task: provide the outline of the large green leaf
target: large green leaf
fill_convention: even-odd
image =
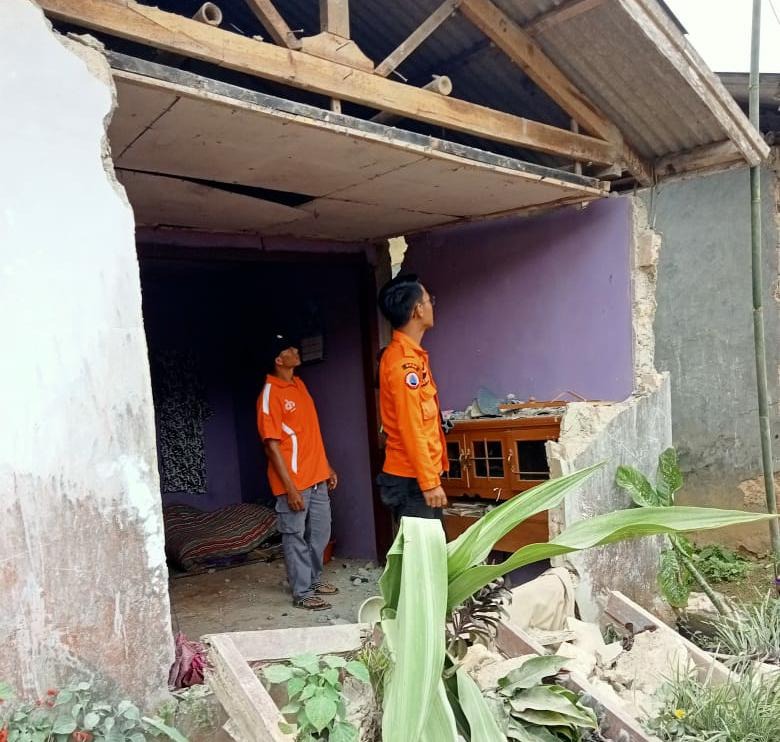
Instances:
[[[670,507],[651,507],[617,511],[575,523],[548,543],[534,544],[523,547],[504,562],[494,565],[483,565],[472,567],[449,582],[447,602],[449,610],[460,604],[488,583],[513,570],[531,563],[596,546],[608,544],[635,537],[706,530],[769,520],[777,516],[765,514],[707,508],[674,506]]]
[[[511,671],[506,677],[499,679],[500,695],[513,695],[518,691],[530,688],[539,685],[545,678],[556,675],[569,660],[558,655],[543,655],[545,656],[532,657],[524,662],[521,666]]]
[[[683,477],[678,462],[677,451],[673,448],[667,448],[659,457],[657,480],[657,487],[659,492],[665,500],[660,504],[669,505],[673,504],[675,493],[681,489],[683,485]]]
[[[380,584],[387,608],[381,625],[394,663],[387,682],[382,723],[382,742],[453,742],[456,738],[454,717],[447,701],[442,679],[445,655],[445,636],[447,571],[445,538],[441,523],[437,520],[402,518],[399,533],[389,555],[386,569]]]
[[[619,466],[616,473],[615,481],[616,485],[630,495],[635,504],[641,507],[654,507],[664,504],[655,489],[641,472],[629,466]]]
[[[590,709],[575,704],[569,695],[558,692],[559,689],[555,686],[538,685],[515,695],[510,702],[513,711],[513,715],[518,716],[517,711],[526,714],[531,711],[555,713],[557,721],[553,721],[552,725],[563,724],[572,724],[578,726],[594,729],[598,726],[595,713]],[[526,720],[536,723],[547,723],[536,720],[522,717]]]
[[[687,605],[692,585],[691,575],[681,562],[679,557],[673,549],[668,549],[663,551],[661,555],[658,576],[658,581],[662,594],[671,606],[680,608]]]
[[[464,669],[459,669],[457,673],[458,695],[461,707],[468,721],[470,732],[470,742],[503,742],[506,738],[500,729],[480,689]]]
[[[448,545],[448,574],[450,582],[468,569],[483,562],[493,548],[496,542],[518,525],[532,516],[556,506],[564,499],[566,495],[595,473],[604,464],[598,464],[572,474],[550,480],[528,491],[505,502],[482,517],[455,540]]]

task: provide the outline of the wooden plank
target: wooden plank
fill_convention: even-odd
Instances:
[[[319,4],[320,10],[320,31],[330,33],[345,39],[350,39],[349,0],[320,0]]]
[[[325,95],[396,113],[406,117],[493,140],[596,164],[611,164],[619,158],[615,145],[601,139],[582,135],[413,87],[303,53],[257,42],[249,38],[128,0],[41,0],[40,4],[49,16],[81,26],[223,66],[231,69]]]
[[[422,22],[414,32],[408,37],[376,67],[375,73],[385,78],[392,72],[436,30],[445,21],[453,15],[462,0],[445,0],[427,19]]]
[[[713,144],[705,145],[683,153],[672,155],[659,159],[655,164],[655,171],[657,179],[723,168],[732,167],[736,165],[746,165],[742,154],[730,139]]]
[[[489,0],[462,0],[460,11],[467,18],[489,38],[543,90],[584,128],[593,134],[612,142],[618,150],[627,169],[643,184],[652,184],[652,168],[624,142],[621,132],[560,70],[526,31]]]
[[[245,0],[246,3],[275,42],[280,45],[290,49],[301,49],[301,42],[294,34],[286,22],[273,4],[272,0]]]
[[[546,12],[538,16],[525,26],[526,31],[533,36],[545,33],[557,25],[580,15],[604,4],[608,1],[606,0],[565,0],[565,1]]]
[[[270,661],[285,660],[297,655],[311,652],[317,654],[337,654],[354,651],[360,647],[363,637],[369,629],[368,625],[358,624],[345,624],[311,627],[239,632],[217,635],[223,637],[227,637],[246,662]]]
[[[732,675],[728,668],[708,653],[698,647],[639,605],[632,601],[619,591],[610,591],[606,611],[607,617],[612,617],[624,626],[628,623],[633,624],[633,633],[651,629],[659,631],[685,646],[691,659],[696,666],[701,679],[711,676],[715,682],[723,683]]]
[[[496,641],[499,651],[507,657],[516,657],[529,654],[544,655],[548,654],[547,650],[536,640],[532,637],[521,627],[503,620],[498,624]]]
[[[561,684],[576,693],[588,696],[593,700],[588,704],[602,720],[600,732],[609,739],[619,739],[625,742],[651,742],[653,738],[648,735],[638,721],[620,708],[610,699],[601,695],[597,689],[589,683],[587,679],[579,673],[573,672],[562,675]]]
[[[561,675],[561,684],[577,693],[589,695],[593,700],[592,706],[602,720],[601,732],[612,739],[622,739],[626,742],[649,742],[651,738],[647,736],[638,721],[627,714],[610,700],[604,697],[579,673],[572,672]],[[498,626],[496,641],[499,649],[506,657],[515,657],[530,654],[544,655],[548,654],[546,649],[520,626],[501,621]]]
[[[530,517],[520,525],[513,529],[494,544],[494,551],[513,553],[524,546],[536,543],[546,543],[550,537],[549,533],[548,510]],[[452,541],[480,519],[476,516],[444,514],[443,519],[443,525],[447,540]],[[445,481],[444,487],[447,491],[448,487]],[[511,499],[510,495],[502,500]],[[456,501],[455,495],[451,500]]]
[[[294,742],[295,737],[281,732],[279,722],[285,720],[274,702],[231,639],[230,635],[210,635],[204,639],[211,649],[208,654],[209,666],[206,676],[208,683],[232,720],[231,735],[243,742]]]

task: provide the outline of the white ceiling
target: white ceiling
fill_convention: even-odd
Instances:
[[[467,218],[472,219],[570,201],[590,200],[606,194],[601,188],[558,180],[529,166],[530,173],[498,157],[494,165],[422,146],[419,142],[393,138],[394,128],[364,131],[177,84],[127,72],[115,71],[119,103],[108,132],[114,161],[134,209],[137,225],[153,227],[163,225],[219,232],[238,232],[353,241],[403,234]],[[278,194],[230,192],[231,183],[293,194],[290,198]]]

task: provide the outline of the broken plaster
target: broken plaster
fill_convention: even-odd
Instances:
[[[0,79],[4,107],[0,135],[15,144],[4,154],[4,178],[0,183],[0,328],[5,350],[0,369],[0,521],[0,593],[14,610],[0,612],[0,676],[24,696],[39,697],[49,688],[76,681],[91,681],[103,692],[125,696],[149,708],[166,696],[168,670],[173,656],[151,393],[132,210],[114,176],[105,129],[117,101],[106,61],[97,49],[55,35],[39,7],[28,0],[6,0],[0,34],[0,60],[9,73]]]
[[[631,248],[632,298],[632,317],[634,353],[634,388],[638,391],[649,390],[658,386],[658,376],[655,366],[655,344],[654,323],[657,306],[656,295],[658,262],[661,246],[661,235],[652,229],[648,212],[643,199],[635,196],[631,198],[632,239]]]

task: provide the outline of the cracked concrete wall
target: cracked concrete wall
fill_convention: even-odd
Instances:
[[[753,344],[748,169],[742,169],[666,183],[641,194],[656,230],[662,234],[663,243],[659,263],[655,335],[657,367],[671,374],[674,440],[687,481],[680,498],[681,503],[765,511],[760,455]],[[773,161],[762,172],[763,230],[764,312],[776,478],[780,463],[780,249],[778,153],[776,148]],[[768,528],[759,524],[707,534],[707,538],[762,554],[768,549]]]
[[[556,534],[572,523],[633,506],[630,498],[613,484],[617,467],[624,464],[634,467],[654,478],[659,453],[671,444],[671,408],[668,377],[657,375],[655,385],[633,395],[626,402],[605,404],[572,403],[563,417],[559,441],[547,443],[552,476],[559,476],[602,462],[606,465],[575,492],[569,495],[560,507],[550,512],[550,534]],[[579,576],[576,598],[584,620],[596,621],[605,605],[609,590],[620,590],[633,600],[662,615],[662,605],[658,600],[657,576],[659,555],[665,544],[662,536],[632,540],[568,555],[557,561],[572,566]]]
[[[114,176],[104,131],[115,101],[108,65],[98,51],[54,35],[38,7],[28,0],[5,0],[0,28],[0,96],[3,101],[0,136],[5,143],[0,191],[0,395],[0,521],[3,535],[0,539],[0,676],[25,694],[40,695],[48,688],[79,678],[150,706],[163,697],[173,654],[151,392],[131,208]]]
[[[660,236],[651,228],[645,203],[636,197],[628,197],[631,210],[630,255],[633,345],[634,391],[626,400],[616,403],[571,403],[562,419],[559,441],[546,444],[552,476],[562,475],[602,462],[605,466],[550,514],[550,534],[557,534],[573,523],[632,506],[632,500],[613,483],[619,465],[632,466],[654,479],[659,454],[672,444],[672,413],[668,376],[656,373],[653,326],[656,309],[657,268],[661,244]],[[597,620],[605,606],[609,590],[620,590],[635,601],[660,615],[665,613],[664,605],[658,596],[657,575],[660,553],[665,544],[662,537],[632,540],[559,558],[556,563],[566,564],[580,575],[576,598],[584,620]]]

